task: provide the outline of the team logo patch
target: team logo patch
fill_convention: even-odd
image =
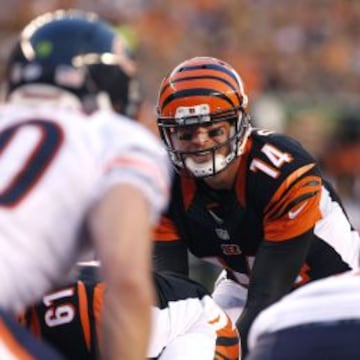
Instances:
[[[298,208],[299,209],[293,210],[288,212],[289,219],[293,219],[297,217],[302,210],[304,209],[307,204],[307,202],[306,202],[302,205]]]
[[[44,40],[42,41],[41,41],[37,44],[35,49],[37,57],[42,58],[46,58],[50,56],[52,54],[53,50],[53,45],[50,41]]]

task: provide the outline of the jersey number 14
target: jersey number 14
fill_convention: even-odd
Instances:
[[[261,171],[267,175],[273,178],[278,178],[280,174],[279,170],[285,163],[289,163],[294,159],[288,152],[283,152],[274,146],[270,144],[265,144],[261,150],[264,153],[271,163],[270,164],[258,158],[253,159],[250,165],[250,170],[254,172]]]

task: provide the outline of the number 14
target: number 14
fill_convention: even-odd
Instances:
[[[272,164],[271,165],[258,158],[253,159],[250,165],[250,170],[254,172],[261,171],[271,177],[276,179],[280,175],[280,171],[278,169],[282,167],[285,163],[289,163],[294,159],[288,152],[283,152],[274,146],[269,144],[265,144],[262,148],[261,151],[265,154]]]

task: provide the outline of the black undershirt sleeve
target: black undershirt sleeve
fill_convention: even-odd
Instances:
[[[290,291],[295,280],[301,268],[304,263],[312,241],[315,236],[312,228],[311,230],[293,239],[278,243],[271,242],[265,240],[258,250],[252,271],[249,288],[247,301],[243,311],[237,323],[237,327],[241,336],[242,350],[243,358],[247,352],[247,338],[250,327],[256,316],[264,309],[282,297]]]
[[[170,271],[188,276],[189,274],[189,270],[188,251],[186,245],[180,240],[175,241],[165,242],[154,242],[153,257],[153,267],[154,271]]]

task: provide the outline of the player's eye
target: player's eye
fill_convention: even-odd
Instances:
[[[212,138],[215,137],[224,135],[224,129],[221,127],[213,129],[208,132],[208,136]]]
[[[193,132],[191,131],[182,131],[184,132],[179,132],[178,135],[178,139],[184,141],[189,141],[191,140],[193,136]]]

